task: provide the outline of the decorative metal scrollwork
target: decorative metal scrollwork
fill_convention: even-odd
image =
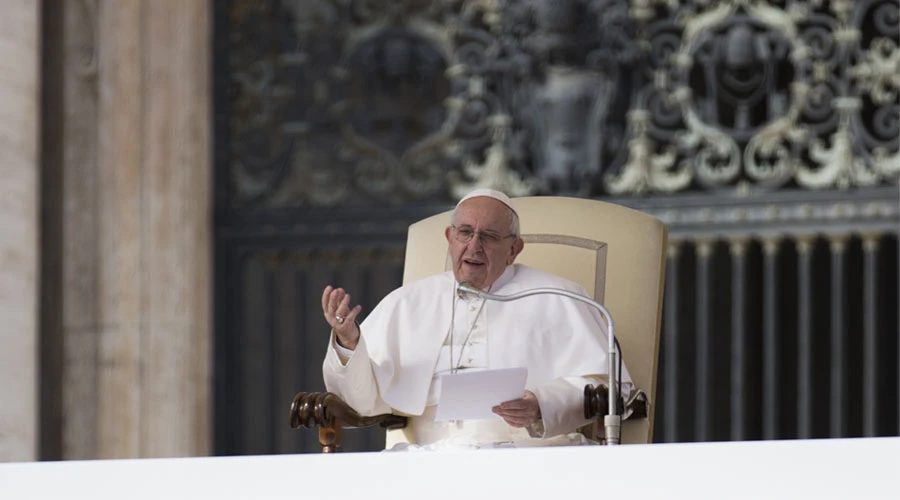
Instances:
[[[267,2],[236,0],[230,3],[229,110],[231,203],[238,206],[359,205],[454,199],[475,186],[493,186],[514,194],[637,195],[703,190],[743,194],[787,188],[838,189],[899,183],[900,169],[900,10],[893,0],[834,1],[764,0],[701,1],[616,0],[286,0]]]

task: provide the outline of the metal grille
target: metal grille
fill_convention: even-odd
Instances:
[[[873,234],[864,236],[796,236],[762,239],[709,239],[674,242],[670,247],[660,355],[659,399],[656,416],[656,440],[666,442],[894,435],[898,428],[897,397],[898,392],[897,255],[897,234]]]

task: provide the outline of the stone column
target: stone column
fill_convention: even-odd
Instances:
[[[39,237],[39,165],[38,161],[39,117],[40,3],[29,0],[15,0],[4,3],[0,24],[0,283],[0,406],[0,461],[31,461],[38,457],[38,349],[39,327],[38,321]]]
[[[146,278],[142,291],[144,328],[142,332],[144,369],[154,375],[143,379],[141,446],[143,456],[163,456],[210,453],[212,432],[211,321],[212,212],[211,125],[211,2],[203,0],[143,0],[146,39],[150,41],[144,51],[145,75],[143,133],[145,148],[143,153],[144,239],[144,271]]]
[[[202,0],[126,0],[107,2],[55,0],[61,27],[59,58],[45,64],[56,68],[63,98],[59,102],[59,171],[62,181],[58,236],[60,240],[58,331],[45,331],[46,339],[61,339],[59,458],[157,457],[202,455],[211,453],[211,366],[210,317],[211,277],[210,42],[211,6]],[[54,312],[52,303],[45,301],[45,311]]]

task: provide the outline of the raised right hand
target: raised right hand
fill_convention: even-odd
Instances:
[[[355,320],[361,309],[360,304],[350,309],[350,295],[345,292],[343,288],[334,288],[330,285],[325,288],[322,298],[323,315],[335,334],[340,345],[351,350],[356,348],[360,335],[359,329]]]

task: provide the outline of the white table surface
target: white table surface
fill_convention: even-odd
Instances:
[[[426,452],[363,453],[161,459],[105,460],[0,464],[0,500],[41,498],[142,499],[198,498],[233,499],[287,498],[296,499],[314,498],[475,499],[511,500],[515,498],[567,499],[610,498],[817,498],[900,498],[900,437],[886,438],[668,444]]]

